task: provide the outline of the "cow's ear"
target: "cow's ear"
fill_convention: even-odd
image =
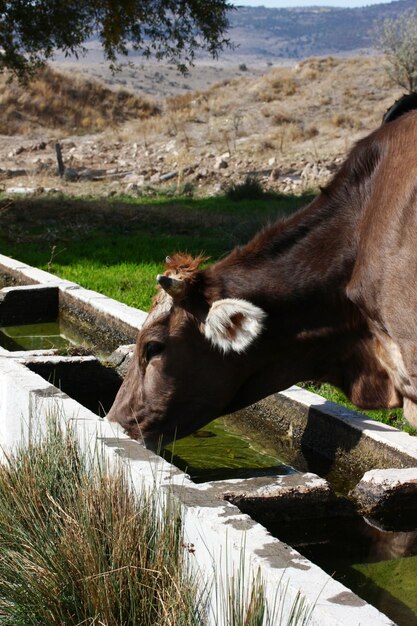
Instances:
[[[246,350],[250,345],[261,333],[266,315],[263,310],[248,301],[239,299],[223,299],[214,302],[209,311],[204,327],[204,333],[207,339],[215,346],[225,353],[232,351],[240,353]]]

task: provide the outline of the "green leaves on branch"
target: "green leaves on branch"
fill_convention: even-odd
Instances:
[[[230,46],[230,42],[225,36],[228,26],[228,11],[233,7],[225,0],[122,0],[118,2],[114,0],[13,0],[9,1],[0,0],[0,71],[7,69],[22,79],[27,77],[53,56],[54,52],[59,51],[67,56],[84,54],[86,41],[96,36],[102,44],[105,57],[114,68],[120,56],[127,56],[130,50],[141,52],[144,56],[162,59],[174,64],[183,72],[192,63],[198,50],[207,50],[214,58],[225,48]]]

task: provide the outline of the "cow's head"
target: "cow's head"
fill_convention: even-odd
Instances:
[[[239,388],[250,375],[249,361],[253,365],[253,359],[248,359],[249,353],[256,353],[266,316],[263,310],[246,300],[231,298],[210,300],[204,280],[204,273],[197,268],[202,260],[178,255],[167,259],[168,270],[157,278],[159,290],[146,321],[138,337],[135,353],[126,376],[108,416],[108,420],[119,422],[132,438],[143,440],[147,445],[154,446],[185,436],[230,409]]]

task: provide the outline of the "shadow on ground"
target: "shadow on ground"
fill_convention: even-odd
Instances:
[[[299,197],[278,195],[257,200],[234,202],[225,197],[200,199],[187,198],[137,199],[126,198],[108,199],[96,198],[80,199],[57,196],[16,199],[5,198],[0,201],[0,212],[1,252],[31,264],[43,266],[54,259],[52,248],[59,249],[59,263],[67,265],[81,258],[108,265],[126,262],[145,263],[160,263],[164,255],[177,250],[186,250],[193,254],[203,251],[214,259],[226,253],[236,245],[244,243],[261,227],[279,217],[287,215],[311,200],[311,194]]]

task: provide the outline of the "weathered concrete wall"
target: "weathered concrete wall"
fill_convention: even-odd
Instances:
[[[55,287],[40,285],[27,286],[7,287],[0,289],[0,326],[11,326],[21,324],[30,324],[40,322],[47,322],[57,320],[59,312],[59,290]]]
[[[402,469],[377,469],[366,472],[350,495],[356,501],[362,514],[388,529],[401,529],[407,531],[414,531],[416,527],[417,511],[417,467]]]
[[[365,472],[374,468],[400,468],[417,466],[417,439],[388,425],[378,422],[359,413],[328,401],[322,397],[296,386],[268,397],[249,408],[230,416],[231,423],[247,430],[255,441],[262,442],[263,447],[272,449],[284,433],[295,450],[303,450],[307,456],[310,449],[317,452],[327,461],[328,471],[335,465],[354,482],[358,482]],[[302,467],[305,460],[297,459]]]

